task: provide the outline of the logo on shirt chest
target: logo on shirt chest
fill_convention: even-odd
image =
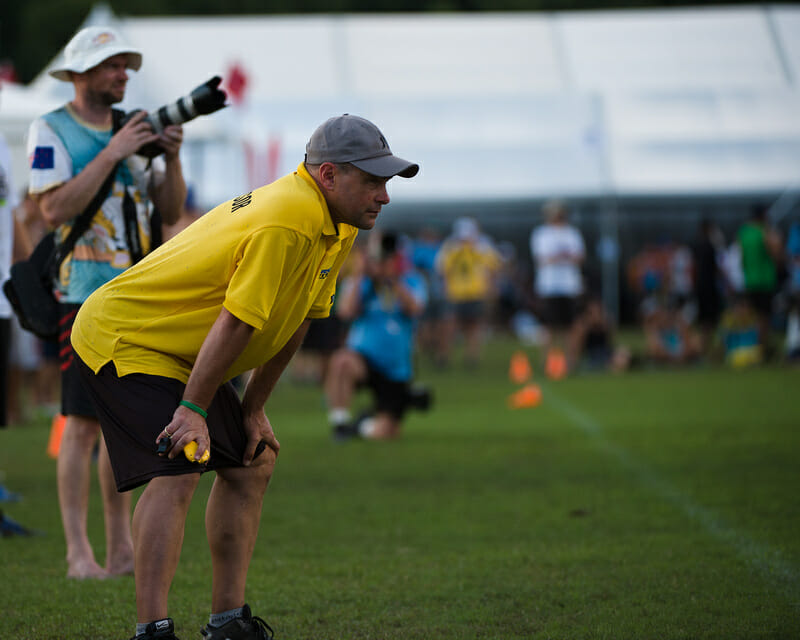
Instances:
[[[231,206],[231,214],[242,208],[250,204],[252,200],[252,192],[248,193],[233,199]]]
[[[330,272],[330,268],[327,269],[324,269],[320,271],[319,278],[321,280],[326,280]]]

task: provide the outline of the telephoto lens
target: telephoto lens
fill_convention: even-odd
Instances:
[[[172,104],[163,106],[148,116],[148,120],[156,133],[161,133],[166,126],[182,124],[191,120],[200,115],[207,115],[225,107],[226,93],[218,88],[221,81],[220,76],[214,76],[210,80],[194,89],[190,94],[179,99]]]
[[[189,121],[200,115],[207,115],[219,110],[226,106],[226,93],[218,87],[221,82],[220,76],[215,76],[196,88],[189,94],[168,105],[163,106],[148,115],[146,119],[155,133],[161,133],[168,125],[179,125]],[[151,158],[163,153],[163,149],[156,143],[150,143],[138,149],[137,154]],[[120,126],[124,126],[139,110],[135,110],[126,114],[122,119]]]

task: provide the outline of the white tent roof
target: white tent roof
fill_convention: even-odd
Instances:
[[[419,176],[412,181],[394,180],[391,187],[406,200],[525,198],[559,195],[696,193],[783,190],[800,175],[800,7],[745,6],[736,8],[558,13],[283,16],[159,18],[123,18],[116,25],[144,54],[143,68],[132,76],[125,106],[153,109],[178,97],[217,73],[226,79],[235,64],[248,78],[245,103],[187,124],[187,167],[205,202],[230,197],[269,177],[292,170],[302,158],[305,142],[315,126],[331,115],[346,112],[362,114],[379,124],[396,153],[422,164]],[[71,88],[42,74],[32,85],[38,92],[68,100]],[[94,22],[109,21],[109,14],[95,11]],[[251,163],[241,149],[249,144]]]

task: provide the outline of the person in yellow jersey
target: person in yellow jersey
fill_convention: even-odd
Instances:
[[[464,338],[464,362],[469,367],[477,366],[479,362],[490,310],[497,295],[496,279],[502,265],[502,259],[491,241],[481,232],[477,222],[471,217],[461,217],[454,222],[452,235],[445,240],[437,255],[435,267],[443,280],[447,310],[445,314],[443,333],[440,342],[439,363],[445,365],[449,363],[452,347],[457,335],[460,331]]]
[[[75,321],[71,340],[100,419],[120,492],[146,484],[133,516],[137,618],[136,639],[175,639],[173,621],[168,616],[167,597],[178,563],[187,511],[202,471],[217,472],[206,508],[206,525],[213,567],[211,617],[201,632],[207,640],[271,638],[273,630],[245,604],[246,572],[256,540],[263,498],[280,446],[263,408],[277,381],[303,339],[311,319],[329,316],[338,273],[360,229],[372,229],[383,206],[388,204],[387,182],[394,176],[413,177],[420,167],[393,155],[380,129],[366,119],[347,114],[327,120],[315,130],[307,144],[305,159],[292,174],[216,207],[136,265],[88,297]],[[229,380],[253,369],[240,401]],[[186,456],[183,448],[196,442],[196,452]]]

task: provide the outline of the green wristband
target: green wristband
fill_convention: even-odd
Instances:
[[[193,403],[189,401],[185,400],[181,400],[179,404],[190,409],[191,410],[200,415],[206,420],[208,415],[205,410]]]

